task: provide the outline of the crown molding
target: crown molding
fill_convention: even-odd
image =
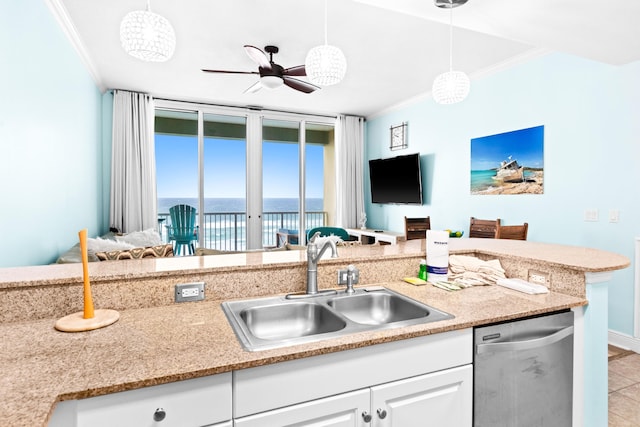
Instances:
[[[105,92],[106,88],[92,60],[80,38],[77,31],[70,18],[66,9],[60,0],[45,0],[45,2],[49,8],[59,25],[69,40],[97,86],[102,94]]]

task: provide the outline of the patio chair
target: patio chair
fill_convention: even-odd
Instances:
[[[167,228],[169,241],[174,243],[174,255],[182,255],[182,246],[187,246],[188,254],[195,254],[195,243],[199,238],[199,227],[196,223],[196,208],[189,205],[180,204],[174,206],[169,209],[171,223]]]

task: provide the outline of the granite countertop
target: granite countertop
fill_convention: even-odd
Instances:
[[[306,252],[298,250],[237,253],[219,256],[180,257],[108,262],[97,262],[89,263],[89,270],[92,281],[108,280],[120,278],[144,278],[214,269],[219,270],[231,270],[246,269],[265,266],[285,267],[289,265],[298,265],[306,260]],[[450,253],[476,253],[505,258],[535,260],[568,269],[587,272],[611,271],[627,267],[631,264],[627,257],[611,252],[584,247],[502,239],[452,238],[449,242]],[[56,264],[52,265],[6,268],[0,269],[0,290],[20,286],[36,286],[75,283],[82,283],[82,270],[78,264]],[[339,249],[348,252],[351,259],[360,259],[404,257],[408,255],[425,254],[425,239],[407,241],[396,245],[365,245]]]
[[[0,339],[4,343],[0,352],[0,420],[12,426],[37,426],[46,424],[57,401],[83,398],[338,351],[459,329],[586,305],[584,295],[564,291],[561,286],[544,295],[529,295],[496,286],[479,286],[451,293],[431,286],[417,286],[386,280],[367,280],[366,285],[379,284],[454,315],[450,320],[375,332],[364,332],[319,342],[259,352],[246,352],[236,338],[221,308],[222,296],[199,302],[120,310],[120,321],[105,328],[83,333],[62,333],[53,328],[56,318],[0,323]],[[146,279],[144,286],[184,272],[219,271],[264,273],[268,268],[301,269],[306,259],[305,251],[282,251],[199,257],[90,263],[92,281],[108,281],[115,278]],[[589,272],[605,272],[624,268],[630,264],[626,257],[609,252],[577,247],[528,242],[487,239],[450,239],[450,252],[498,258],[515,266],[522,260],[573,271],[571,278]],[[44,285],[54,285],[60,288],[83,282],[79,265],[54,265],[49,266],[0,269],[0,291],[5,293],[26,292],[26,301],[44,303],[30,294]],[[396,245],[350,248],[341,252],[341,260],[326,260],[319,263],[329,267],[360,260],[392,260],[395,265],[424,256],[425,240],[415,240]]]
[[[57,332],[53,327],[55,319],[13,323],[0,325],[0,338],[5,344],[0,352],[0,361],[2,368],[0,418],[10,426],[29,426],[46,425],[57,401],[83,398],[251,367],[283,361],[464,328],[584,305],[586,300],[554,292],[543,295],[529,295],[495,286],[474,287],[455,292],[449,292],[430,286],[417,287],[402,282],[380,283],[415,299],[455,315],[455,319],[396,329],[356,334],[315,343],[257,352],[245,351],[236,338],[221,308],[221,301],[206,301],[123,311],[118,322],[105,328],[77,334]]]

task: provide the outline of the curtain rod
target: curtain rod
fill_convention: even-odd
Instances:
[[[335,115],[312,113],[306,113],[284,110],[279,110],[264,108],[260,106],[251,105],[243,106],[245,107],[234,105],[218,104],[208,103],[200,101],[190,101],[175,99],[160,97],[154,97],[151,93],[150,95],[155,99],[163,101],[184,103],[216,107],[230,108],[255,111],[262,111],[278,113],[283,113],[307,116],[315,116],[335,119],[340,115]],[[366,117],[345,114],[345,116],[359,117],[366,121]],[[117,89],[113,88],[108,90],[112,92],[116,90],[131,91],[126,89]]]
[[[242,106],[221,104],[217,104],[209,103],[198,101],[188,101],[165,98],[153,98],[158,100],[174,102],[182,102],[192,104],[209,106],[216,107],[232,108],[237,109],[256,111],[262,111],[278,113],[283,113],[299,115],[315,116],[329,118],[337,118],[337,115],[332,115],[312,113],[304,113],[292,111],[271,109],[253,105]]]

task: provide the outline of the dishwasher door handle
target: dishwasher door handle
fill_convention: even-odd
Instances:
[[[479,354],[491,352],[496,352],[515,351],[526,350],[541,347],[555,343],[574,333],[574,326],[570,326],[554,333],[543,337],[529,340],[519,341],[514,341],[494,343],[478,344],[476,347],[476,354]]]

